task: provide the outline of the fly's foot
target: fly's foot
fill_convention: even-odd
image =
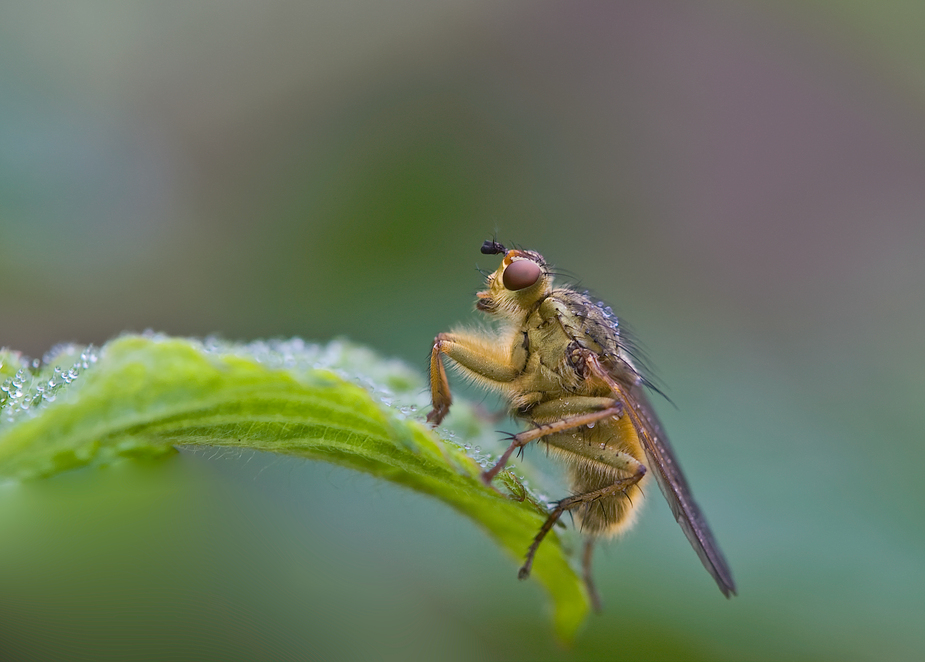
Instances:
[[[426,415],[426,421],[435,427],[441,423],[449,411],[450,405],[449,403],[435,403],[432,410]]]

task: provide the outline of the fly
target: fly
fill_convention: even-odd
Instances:
[[[590,574],[594,542],[618,534],[632,525],[643,495],[642,489],[653,474],[675,517],[701,561],[726,597],[736,594],[732,575],[692,494],[645,392],[649,384],[634,364],[631,347],[621,335],[618,320],[607,307],[568,287],[554,287],[552,275],[544,258],[538,252],[507,248],[496,241],[485,241],[481,253],[504,256],[498,269],[487,276],[485,289],[477,294],[476,308],[499,322],[495,331],[462,331],[439,334],[434,341],[430,365],[432,408],[426,419],[436,426],[446,417],[452,402],[443,358],[475,383],[504,395],[512,415],[527,422],[532,428],[512,436],[510,445],[494,466],[482,473],[482,480],[489,485],[514,452],[535,440],[542,440],[567,469],[572,495],[555,503],[528,550],[518,577],[528,578],[539,545],[565,512],[571,512],[585,535],[583,559],[584,578],[596,610],[601,606]]]

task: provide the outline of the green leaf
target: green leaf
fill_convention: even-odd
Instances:
[[[421,376],[399,362],[384,360],[368,350],[342,341],[317,346],[297,339],[236,345],[212,339],[201,341],[150,335],[121,337],[99,348],[68,345],[55,348],[41,361],[29,361],[11,350],[0,351],[0,475],[19,480],[47,476],[85,465],[107,463],[121,457],[146,457],[175,452],[174,446],[222,446],[271,452],[327,461],[368,473],[440,499],[481,526],[519,563],[545,516],[545,501],[511,471],[500,474],[515,499],[484,486],[477,477],[487,459],[469,456],[474,440],[489,446],[494,435],[466,403],[456,402],[451,418],[466,442],[462,447],[449,432],[445,440],[423,423],[425,389]],[[555,629],[560,638],[571,641],[590,608],[584,584],[570,563],[561,535],[553,533],[539,548],[531,576],[548,590],[553,602]]]

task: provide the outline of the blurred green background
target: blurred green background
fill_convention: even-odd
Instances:
[[[657,402],[686,472],[736,575],[740,597],[724,601],[656,494],[635,532],[598,552],[596,570],[605,605],[570,649],[555,643],[539,586],[516,580],[516,565],[470,523],[436,502],[338,467],[229,452],[183,454],[159,463],[130,463],[0,488],[0,659],[382,659],[499,659],[910,660],[925,657],[925,412],[925,4],[909,2],[388,2],[132,2],[4,3],[0,11],[0,344],[38,356],[60,341],[101,343],[122,331],[150,328],[178,335],[348,337],[422,367],[435,333],[472,318],[477,266],[496,268],[477,248],[491,235],[537,249],[607,301],[635,328],[677,408]]]

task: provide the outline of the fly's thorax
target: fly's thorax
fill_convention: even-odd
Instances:
[[[586,312],[585,307],[575,307],[570,295],[581,296],[569,290],[559,289],[551,292],[541,300],[522,322],[521,333],[523,337],[522,346],[514,349],[525,353],[524,388],[559,390],[574,394],[589,395],[608,395],[611,389],[603,382],[587,379],[582,357],[590,351],[605,361],[618,356],[618,341],[614,331],[606,328],[602,316],[595,317],[596,307]],[[528,383],[534,379],[538,381],[531,388]]]
[[[569,339],[563,332],[561,326],[554,320],[543,319],[538,310],[534,311],[522,324],[518,331],[520,340],[512,346],[512,356],[521,356],[523,369],[515,384],[515,389],[521,396],[515,404],[520,406],[553,400],[580,389],[580,377],[569,364],[567,354]]]
[[[524,330],[527,335],[530,353],[538,356],[541,363],[550,369],[559,370],[559,365],[565,361],[571,339],[558,319],[556,308],[552,299],[546,298],[541,303],[525,321]]]
[[[565,288],[561,288],[553,291],[550,298],[557,302],[560,320],[567,334],[586,348],[590,349],[602,357],[619,355],[621,347],[619,320],[610,309],[602,304],[594,302],[588,295]]]
[[[593,300],[585,293],[580,293],[564,287],[553,291],[543,304],[543,308],[554,307],[565,336],[571,340],[569,347],[570,361],[577,372],[582,373],[581,359],[589,351],[594,353],[611,376],[628,388],[632,388],[642,383],[644,379],[632,360],[632,347],[621,334],[619,320],[608,305]]]

